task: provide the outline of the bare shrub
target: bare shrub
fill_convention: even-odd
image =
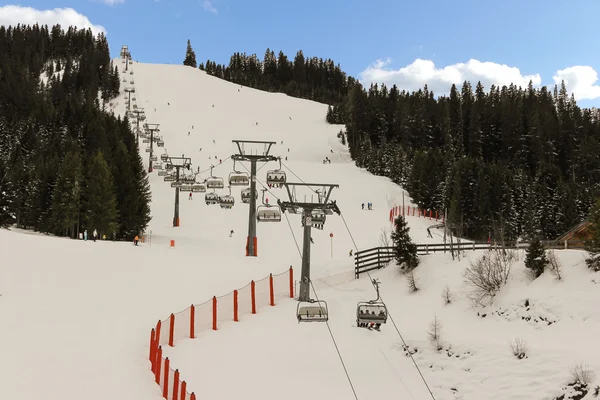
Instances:
[[[562,265],[558,259],[554,250],[551,250],[547,252],[547,258],[550,269],[556,276],[557,280],[562,280]]]
[[[446,285],[442,293],[442,297],[444,300],[445,304],[450,304],[452,300],[452,294],[448,285]]]
[[[596,397],[600,396],[600,385],[598,385],[594,388],[593,395],[595,397]]]
[[[392,246],[391,235],[391,229],[385,227],[381,229],[380,238],[380,243],[381,247],[390,247]]]
[[[506,284],[511,272],[512,262],[510,258],[505,256],[501,249],[492,249],[487,251],[480,259],[475,262],[471,262],[469,267],[463,273],[464,284],[469,288],[468,297],[474,305],[485,305],[491,303],[494,297],[501,288]]]
[[[414,273],[411,269],[410,271],[406,273],[408,287],[411,292],[415,292],[419,290],[419,289],[417,285],[417,279],[414,275]]]
[[[588,366],[582,363],[580,363],[570,368],[570,373],[574,383],[578,382],[582,384],[587,385],[591,383],[595,378],[595,374],[592,369]]]
[[[436,316],[432,322],[430,323],[429,328],[427,332],[430,340],[435,346],[436,350],[440,351],[444,348],[441,342],[441,335],[442,327],[440,322]]]
[[[528,347],[526,341],[522,339],[518,338],[517,338],[510,342],[509,341],[509,346],[513,355],[517,358],[520,359],[526,358],[527,356]]]

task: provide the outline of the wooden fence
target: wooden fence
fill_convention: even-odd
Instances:
[[[456,251],[463,251],[486,250],[492,248],[515,249],[524,249],[530,246],[528,242],[510,243],[503,246],[486,242],[462,242],[460,243],[421,244],[417,244],[417,255],[427,255],[431,253]],[[394,260],[394,247],[375,247],[368,249],[359,251],[355,253],[355,278],[358,279],[360,274],[383,268]],[[572,240],[563,242],[551,241],[542,241],[546,248],[551,249],[584,249],[591,241]]]

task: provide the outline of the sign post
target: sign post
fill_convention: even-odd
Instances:
[[[331,258],[333,258],[333,235],[334,237],[333,233],[330,233],[331,250]]]

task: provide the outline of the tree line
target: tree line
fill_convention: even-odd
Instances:
[[[15,224],[19,227],[64,236],[76,237],[80,231],[98,229],[98,234],[128,239],[143,231],[150,221],[150,189],[146,172],[127,118],[121,119],[105,109],[107,104],[119,94],[120,86],[119,68],[111,62],[107,40],[103,34],[94,36],[90,30],[64,29],[60,26],[19,26],[0,28],[0,226]]]

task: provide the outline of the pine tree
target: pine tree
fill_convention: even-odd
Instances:
[[[395,229],[391,236],[394,246],[395,258],[398,265],[400,265],[403,270],[410,271],[417,267],[419,262],[417,254],[417,246],[413,243],[409,233],[410,229],[404,217],[400,215],[395,220]]]
[[[197,68],[196,56],[195,53],[192,48],[190,40],[188,38],[187,43],[186,55],[182,65],[190,66],[194,68]]]
[[[8,178],[8,174],[5,167],[4,168],[4,164],[0,159],[0,228],[5,228],[12,224],[14,221],[13,209],[14,205],[14,193],[13,193],[10,180]]]
[[[74,237],[79,222],[80,212],[80,206],[83,180],[81,160],[77,151],[70,151],[66,155],[60,166],[57,179],[52,196],[52,218],[54,229],[57,234]]]
[[[544,271],[545,267],[548,263],[545,253],[545,247],[537,235],[530,243],[530,244],[526,251],[525,267],[529,269],[536,278],[542,275]]]
[[[118,213],[116,195],[115,197],[113,178],[102,152],[98,151],[93,157],[90,163],[87,176],[86,189],[85,225],[88,231],[97,229],[100,238],[104,234],[110,237],[117,227]]]
[[[599,197],[589,215],[590,228],[589,228],[592,235],[591,241],[588,245],[588,250],[590,253],[590,257],[586,261],[589,267],[595,271],[600,271],[600,199]]]

